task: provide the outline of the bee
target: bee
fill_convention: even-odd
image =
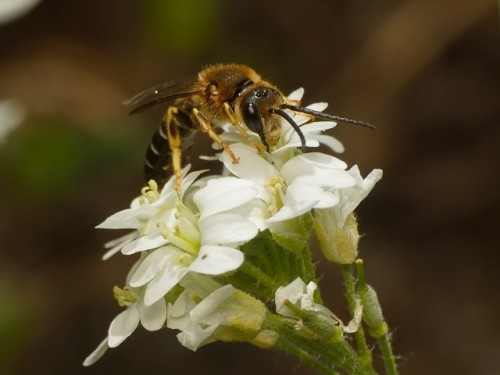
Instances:
[[[147,180],[153,179],[161,186],[169,176],[170,167],[176,179],[176,187],[179,191],[182,179],[182,163],[185,152],[192,146],[194,136],[198,130],[202,130],[229,155],[234,163],[238,163],[238,158],[216,132],[216,128],[228,122],[238,130],[246,140],[260,152],[271,151],[278,142],[281,134],[281,118],[285,119],[297,133],[301,142],[301,149],[305,151],[305,138],[300,128],[285,110],[290,110],[308,115],[314,118],[337,121],[372,128],[369,123],[327,114],[302,107],[298,101],[290,100],[272,84],[264,80],[252,69],[244,65],[234,64],[217,64],[203,69],[198,75],[175,81],[165,83],[148,89],[123,102],[125,105],[133,107],[129,114],[136,113],[146,108],[163,103],[169,103],[160,126],[154,135],[146,154],[145,175]],[[257,134],[265,148],[255,143],[249,135],[249,131]]]

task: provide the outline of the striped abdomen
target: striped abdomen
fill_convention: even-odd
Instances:
[[[171,161],[171,150],[169,144],[165,122],[162,122],[153,136],[146,154],[146,158],[144,170],[146,182],[153,178],[161,187],[172,174]],[[173,116],[173,129],[178,132],[182,142],[182,159],[183,165],[187,155],[185,152],[193,145],[194,137],[197,132],[197,128],[188,114],[180,110]]]

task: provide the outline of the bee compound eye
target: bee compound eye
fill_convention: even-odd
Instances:
[[[258,107],[255,103],[246,103],[243,108],[243,119],[246,125],[251,131],[261,134],[263,130],[263,126]]]

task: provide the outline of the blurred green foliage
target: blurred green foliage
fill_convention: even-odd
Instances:
[[[153,0],[148,2],[144,3],[145,10],[143,20],[144,26],[151,41],[158,44],[157,48],[169,50],[171,53],[188,54],[198,54],[210,46],[210,40],[216,37],[219,29],[218,26],[223,16],[221,11],[223,0],[185,0],[181,1],[173,0]]]
[[[95,182],[106,175],[112,175],[118,169],[126,168],[142,157],[143,150],[137,147],[137,127],[120,124],[101,126],[98,130],[85,128],[68,120],[57,117],[34,120],[26,124],[12,134],[0,150],[0,168],[2,172],[4,183],[10,191],[30,196],[37,200],[51,200],[63,196]]]
[[[8,373],[9,369],[18,358],[21,348],[26,341],[25,335],[28,334],[30,327],[28,309],[21,305],[21,299],[18,298],[16,292],[0,286],[0,373],[4,374]]]

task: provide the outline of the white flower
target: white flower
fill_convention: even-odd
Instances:
[[[314,293],[318,286],[314,282],[310,282],[306,285],[300,277],[297,277],[296,279],[286,286],[278,288],[275,293],[276,312],[284,316],[299,319],[299,318],[290,308],[286,306],[285,301],[287,300],[301,310],[319,313],[325,316],[333,317],[333,313],[324,306],[314,302]]]
[[[254,182],[234,177],[223,177],[221,178],[215,178],[208,181],[205,188],[200,190],[194,195],[193,200],[200,210],[200,219],[204,219],[208,216],[222,212],[234,213],[243,216],[249,220],[260,230],[266,229],[262,212],[266,210],[266,206],[262,200],[258,199],[258,187]]]
[[[149,306],[144,304],[144,297],[140,290],[128,287],[121,289],[115,287],[115,295],[119,302],[123,306],[127,306],[127,308],[115,317],[111,323],[108,330],[108,337],[99,344],[95,351],[90,354],[84,361],[84,366],[89,366],[96,362],[105,353],[108,348],[113,348],[118,346],[128,337],[133,333],[140,323],[146,330],[155,331],[164,327],[167,316],[167,311],[165,299],[161,299]]]
[[[346,188],[355,184],[353,177],[345,170],[347,166],[344,162],[334,157],[320,153],[312,153],[300,154],[291,158],[280,167],[265,159],[264,155],[260,155],[252,148],[243,144],[232,144],[231,149],[240,159],[238,163],[233,163],[231,158],[226,152],[222,153],[221,159],[227,169],[234,175],[252,183],[257,191],[257,197],[265,202],[265,211],[261,213],[268,223],[288,220],[304,214],[314,208],[325,208],[335,206],[339,200],[337,190]]]
[[[264,322],[267,309],[262,302],[228,284],[223,286],[206,277],[195,276],[186,278],[181,283],[185,289],[172,306],[169,303],[167,324],[168,328],[182,330],[177,336],[180,343],[184,346],[194,351],[199,347],[219,339],[226,341],[251,341],[259,332]],[[217,332],[218,328],[224,326],[224,333]]]
[[[379,169],[374,169],[364,180],[357,165],[354,165],[348,172],[354,179],[356,183],[352,187],[339,191],[339,195],[340,199],[339,204],[335,207],[335,211],[338,223],[342,225],[346,220],[347,218],[367,196],[371,191],[377,182],[382,178],[383,172]]]
[[[299,276],[289,284],[276,290],[275,295],[276,312],[281,315],[300,320],[300,317],[286,305],[285,300],[292,304],[297,308],[305,312],[311,312],[324,321],[328,321],[333,326],[340,326],[344,332],[352,333],[358,330],[362,317],[362,308],[360,300],[356,298],[356,304],[353,319],[346,325],[331,311],[323,305],[314,302],[314,296],[317,286],[314,282],[310,282],[306,285]]]
[[[185,193],[195,180],[203,171],[194,172],[187,174],[189,166],[183,169],[183,178],[181,188],[178,193],[175,189],[175,177],[171,177],[159,193],[157,184],[151,179],[148,187],[143,188],[142,195],[133,200],[130,208],[118,212],[109,217],[102,223],[97,226],[97,228],[104,229],[135,229],[135,231],[108,243],[104,246],[111,248],[102,258],[107,259],[120,250],[123,254],[127,255],[159,247],[169,243],[168,239],[164,236],[166,229],[171,230],[175,222],[175,217],[177,210],[177,204],[182,198]]]
[[[212,335],[224,320],[222,314],[216,312],[217,308],[234,293],[235,288],[230,284],[224,286],[218,285],[210,294],[202,295],[197,294],[196,297],[204,300],[197,304],[193,298],[193,292],[187,289],[181,294],[173,305],[169,305],[168,328],[182,330],[177,336],[180,343],[184,346],[194,351],[202,345],[207,344],[216,340]]]
[[[359,239],[359,234],[357,228],[357,224],[353,212],[362,200],[366,197],[376,184],[382,177],[382,170],[378,169],[373,170],[365,179],[363,179],[357,166],[354,166],[348,171],[355,181],[355,185],[346,189],[339,190],[339,201],[336,206],[324,209],[315,209],[314,212],[316,233],[321,245],[321,249],[328,260],[342,264],[348,264],[354,262],[357,256],[357,246]]]
[[[145,292],[145,305],[151,305],[167,293],[187,274],[191,272],[208,275],[220,275],[236,269],[243,263],[244,257],[243,253],[237,249],[240,245],[250,240],[258,233],[258,229],[249,219],[237,214],[220,212],[204,215],[202,209],[199,220],[197,215],[193,215],[187,207],[179,207],[178,215],[174,231],[165,234],[171,244],[163,246],[150,252],[139,265],[130,280],[130,285],[137,287],[147,284]],[[195,194],[195,199],[202,207],[209,207],[202,203],[211,196],[202,189]],[[234,207],[231,203],[228,207]]]

